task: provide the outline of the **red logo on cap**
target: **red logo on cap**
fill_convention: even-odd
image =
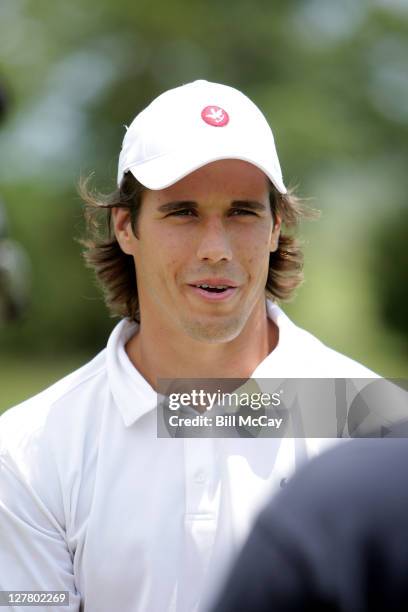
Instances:
[[[218,106],[207,106],[202,110],[201,115],[202,119],[208,124],[213,126],[220,127],[225,126],[229,122],[229,118],[228,114],[225,110]]]

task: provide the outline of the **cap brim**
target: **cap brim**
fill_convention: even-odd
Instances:
[[[206,156],[201,150],[199,159],[185,153],[179,153],[172,151],[171,153],[162,155],[141,163],[127,166],[124,172],[130,171],[137,180],[143,185],[149,189],[154,190],[159,190],[171,186],[189,174],[206,165],[213,162],[225,159],[236,159],[248,162],[259,168],[268,177],[279,192],[283,194],[288,193],[278,170],[274,168],[269,160],[264,160],[259,156],[233,153],[226,151],[219,151],[216,155],[213,154]]]

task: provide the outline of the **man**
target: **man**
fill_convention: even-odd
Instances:
[[[95,227],[94,213],[107,213],[110,227],[107,237],[100,237],[98,231],[86,241],[86,257],[102,284],[109,311],[123,317],[110,336],[107,347],[89,363],[40,394],[6,413],[0,421],[0,590],[69,590],[71,611],[82,604],[88,612],[120,610],[193,612],[214,594],[264,498],[278,487],[311,450],[303,439],[163,439],[157,437],[156,391],[158,378],[369,377],[369,370],[328,348],[289,320],[274,301],[288,298],[301,280],[301,253],[294,236],[283,233],[282,224],[291,229],[303,215],[299,200],[285,188],[271,130],[260,110],[240,91],[220,84],[198,81],[163,93],[138,115],[126,132],[119,160],[118,189],[106,199],[94,197],[83,184],[82,193],[89,209],[91,227]]]
[[[260,515],[238,559],[213,612],[234,612],[239,609],[255,612],[291,612],[307,610],[402,612],[408,608],[408,483],[406,468],[408,458],[407,423],[397,427],[394,433],[405,439],[370,440],[353,440],[318,457],[301,469],[275,499],[270,502]]]

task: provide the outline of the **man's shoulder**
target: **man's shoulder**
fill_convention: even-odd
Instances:
[[[311,367],[316,369],[317,373],[321,371],[325,376],[345,378],[368,378],[379,377],[377,374],[364,365],[326,345],[326,344],[309,332],[301,328],[297,328],[302,339],[303,350],[307,359],[311,359]]]
[[[269,313],[277,322],[284,335],[285,355],[297,377],[304,377],[357,378],[369,378],[378,377],[378,375],[365,366],[351,358],[331,348],[308,331],[297,325],[275,304],[269,304]]]
[[[89,417],[89,412],[98,407],[97,395],[103,393],[104,383],[106,379],[106,348],[81,367],[69,374],[39,393],[4,412],[0,418],[0,456],[9,446],[24,447],[27,442],[43,435],[46,430],[59,431],[62,435],[70,424],[76,422],[79,427],[81,419]]]

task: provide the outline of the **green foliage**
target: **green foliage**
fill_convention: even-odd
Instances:
[[[264,111],[274,130],[287,184],[300,185],[301,194],[315,197],[313,204],[324,211],[320,235],[317,229],[309,233],[307,283],[290,309],[295,318],[344,352],[353,353],[358,325],[354,325],[354,312],[359,308],[371,311],[358,357],[372,367],[383,366],[394,369],[395,361],[376,361],[368,339],[374,338],[380,353],[394,350],[375,304],[381,304],[384,319],[405,335],[404,316],[395,304],[404,297],[391,288],[393,273],[403,267],[401,246],[395,254],[394,268],[383,270],[376,292],[360,280],[367,276],[366,251],[374,225],[366,222],[384,206],[400,210],[407,206],[408,178],[405,167],[408,154],[408,78],[405,64],[408,53],[408,13],[399,2],[360,2],[327,0],[231,2],[177,0],[173,3],[120,0],[53,2],[49,0],[3,0],[1,20],[9,36],[0,39],[0,72],[12,93],[14,104],[1,135],[0,192],[8,208],[13,236],[24,245],[32,261],[32,307],[23,322],[1,329],[1,349],[5,355],[14,352],[57,355],[86,350],[89,354],[102,347],[114,322],[108,318],[91,276],[81,262],[80,245],[73,239],[82,235],[81,206],[74,188],[78,176],[96,170],[95,186],[105,191],[114,188],[117,158],[125,127],[140,109],[163,90],[200,77],[220,81],[242,88]],[[340,295],[348,297],[343,310],[336,310]],[[400,369],[406,368],[406,357],[400,353]],[[378,242],[378,249],[390,249],[390,243]],[[353,268],[353,275],[346,274],[345,263]],[[308,290],[317,284],[320,288],[316,295]],[[343,256],[353,252],[352,263]],[[370,274],[378,278],[376,267]]]

